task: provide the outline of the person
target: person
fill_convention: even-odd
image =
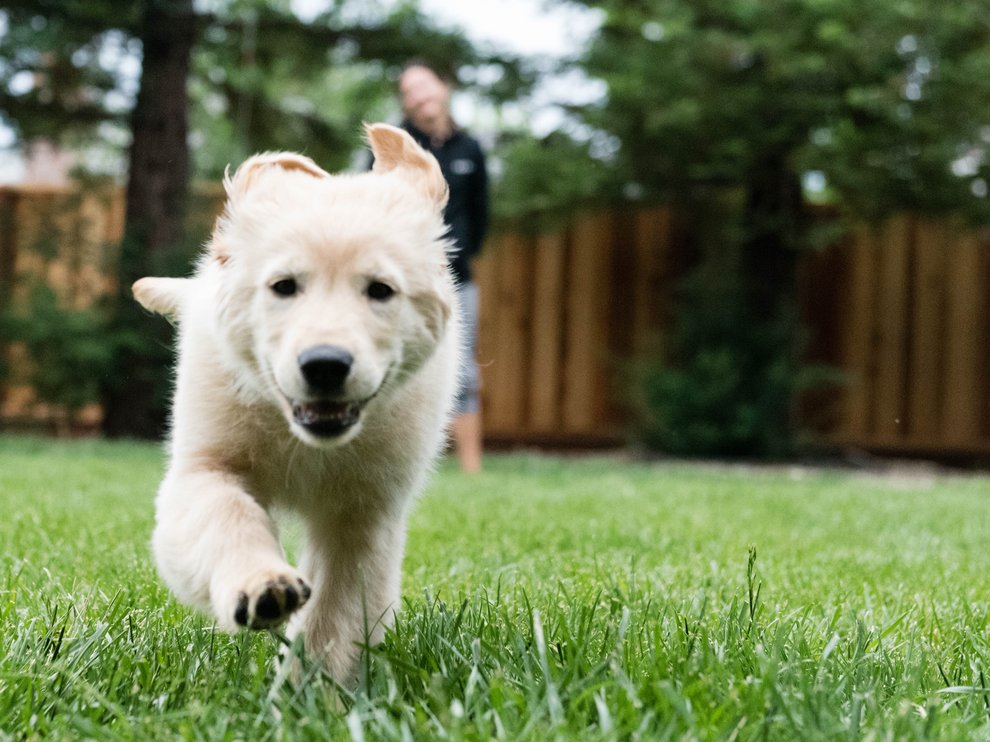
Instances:
[[[450,256],[450,266],[456,280],[464,324],[466,362],[456,404],[452,430],[454,447],[462,471],[473,474],[482,468],[482,426],[480,396],[480,373],[476,358],[476,346],[478,315],[478,288],[473,279],[472,262],[481,249],[487,231],[489,214],[488,178],[484,153],[478,141],[457,126],[452,117],[450,108],[451,86],[434,67],[419,59],[406,64],[397,82],[404,118],[402,125],[425,149],[436,157],[449,187],[449,199],[444,215],[456,248]]]

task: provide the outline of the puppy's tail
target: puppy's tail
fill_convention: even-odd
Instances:
[[[133,294],[138,302],[148,310],[159,314],[174,322],[178,320],[180,310],[186,294],[190,287],[192,279],[185,278],[146,277],[135,282],[132,287]]]

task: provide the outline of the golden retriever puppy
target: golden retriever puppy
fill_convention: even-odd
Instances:
[[[398,604],[407,512],[443,443],[460,359],[454,284],[448,270],[443,212],[448,190],[436,161],[400,129],[377,123],[366,128],[376,165],[370,173],[331,176],[302,155],[274,152],[250,158],[225,180],[227,203],[193,277],[185,279],[145,278],[134,283],[135,297],[147,308],[179,321],[178,367],[173,406],[169,465],[157,498],[153,549],[161,575],[180,600],[211,612],[223,629],[274,627],[288,620],[289,637],[302,633],[306,653],[319,658],[334,677],[344,682],[352,679],[360,644],[379,641]],[[298,568],[286,562],[270,512],[273,507],[293,509],[303,517],[306,539]]]

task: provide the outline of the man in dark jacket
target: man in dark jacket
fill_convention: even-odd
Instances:
[[[478,142],[455,125],[450,112],[450,86],[427,63],[415,62],[407,65],[399,79],[399,90],[405,119],[402,125],[424,148],[436,157],[449,187],[449,199],[444,216],[456,249],[450,260],[451,268],[457,280],[464,324],[466,362],[452,429],[455,448],[462,470],[475,473],[481,469],[482,435],[480,400],[480,376],[475,356],[477,330],[478,292],[472,277],[472,261],[481,249],[487,231],[489,202],[487,174],[484,155]]]

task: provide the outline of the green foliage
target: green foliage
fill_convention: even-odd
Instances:
[[[467,477],[445,465],[411,516],[402,612],[382,645],[367,654],[359,687],[341,690],[307,662],[298,685],[277,670],[278,637],[265,632],[223,635],[208,620],[177,604],[155,574],[147,545],[162,460],[159,449],[145,445],[0,438],[0,539],[6,546],[0,564],[0,731],[15,738],[149,739],[681,739],[983,739],[990,730],[986,708],[990,579],[984,551],[990,514],[986,476],[939,477],[919,470],[886,477],[857,472],[636,463],[619,460],[491,456],[481,477]]]
[[[790,418],[790,403],[796,384],[796,375],[789,358],[780,352],[782,334],[771,328],[750,328],[742,334],[719,327],[718,318],[709,317],[713,325],[697,338],[681,327],[675,342],[687,351],[677,364],[656,365],[646,370],[641,381],[643,397],[641,440],[649,447],[676,455],[715,456],[750,456],[773,457],[791,454],[793,445],[791,430],[780,423]]]
[[[792,171],[822,170],[844,209],[873,218],[898,210],[963,211],[984,218],[990,215],[988,199],[973,193],[973,181],[990,177],[990,162],[980,157],[972,175],[958,177],[951,166],[961,155],[985,147],[985,113],[990,103],[990,29],[985,22],[986,2],[948,5],[917,0],[894,3],[862,3],[855,0],[701,0],[600,0],[581,3],[605,11],[603,26],[581,63],[586,72],[608,83],[608,103],[585,111],[584,120],[621,140],[620,162],[624,175],[651,193],[678,200],[697,192],[698,186],[725,185],[744,186],[770,153],[784,157]]]
[[[51,404],[64,406],[70,415],[88,404],[98,401],[100,385],[111,367],[117,344],[107,330],[106,318],[98,309],[78,310],[64,307],[50,287],[39,282],[30,287],[27,301],[7,308],[0,315],[0,334],[6,342],[22,343],[31,361],[27,377],[18,379],[32,386],[40,399]],[[9,378],[12,368],[3,369]]]
[[[229,163],[237,163],[256,151],[277,150],[303,151],[330,171],[346,168],[361,144],[362,122],[388,118],[395,108],[395,77],[402,62],[427,50],[438,66],[453,68],[478,58],[464,37],[435,29],[427,17],[406,3],[390,9],[380,4],[337,2],[310,22],[302,22],[286,9],[274,8],[270,2],[241,2],[217,11],[216,22],[208,27],[194,53],[191,89],[193,99],[192,124],[200,145],[195,148],[196,171],[207,177],[217,178]]]
[[[636,436],[647,447],[676,455],[778,458],[793,455],[802,435],[794,426],[792,405],[801,393],[839,382],[841,378],[835,370],[801,363],[799,350],[793,348],[792,339],[799,334],[793,316],[762,323],[752,316],[737,280],[717,281],[699,271],[688,278],[681,290],[677,322],[663,357],[641,362],[638,373],[636,407],[639,413]]]
[[[573,213],[574,209],[583,206],[601,206],[605,194],[617,192],[618,181],[605,163],[591,156],[589,143],[580,143],[561,133],[554,133],[540,140],[528,135],[518,135],[501,144],[500,153],[505,174],[496,181],[492,199],[494,214],[503,221],[530,230],[545,229]]]
[[[123,123],[127,112],[119,106],[120,97],[130,84],[126,67],[119,64],[121,55],[138,51],[128,47],[127,35],[135,31],[143,3],[130,0],[89,0],[85,2],[40,3],[32,0],[8,0],[2,7],[5,33],[0,36],[0,118],[26,141],[39,136],[75,144],[90,137],[102,122]]]
[[[678,455],[777,458],[794,455],[806,440],[794,410],[803,393],[838,385],[845,380],[837,370],[807,363],[803,358],[807,339],[786,284],[777,286],[769,298],[765,287],[772,282],[769,249],[756,252],[762,263],[754,273],[743,266],[752,249],[746,245],[745,208],[734,194],[712,194],[709,202],[720,206],[703,226],[696,215],[686,214],[699,255],[677,286],[673,311],[674,321],[658,348],[633,363],[633,406],[637,419],[632,431],[635,438],[648,448]]]
[[[502,97],[511,96],[530,83],[518,59],[511,55],[478,53],[461,33],[439,29],[414,3],[375,3],[338,0],[307,22],[295,15],[289,3],[264,0],[222,0],[199,5],[192,20],[196,35],[189,80],[191,136],[195,176],[213,179],[254,152],[269,150],[303,151],[329,170],[346,167],[361,142],[361,122],[393,115],[395,78],[404,60],[425,56],[441,68],[455,70],[463,64],[494,64],[504,72],[492,92]],[[7,33],[0,35],[0,113],[24,142],[41,135],[84,150],[99,143],[118,153],[127,145],[128,116],[135,98],[134,68],[141,55],[140,32],[153,1],[46,3],[15,0],[4,5]]]

